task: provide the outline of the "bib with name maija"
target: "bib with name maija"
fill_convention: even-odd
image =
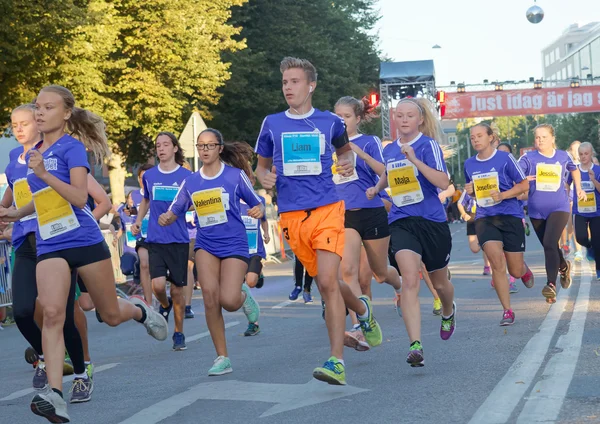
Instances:
[[[19,209],[24,207],[32,201],[33,197],[29,186],[26,178],[22,178],[14,181],[13,188],[13,195],[15,206]],[[19,221],[25,221],[37,218],[35,212],[34,213],[23,218]]]
[[[321,135],[317,132],[297,132],[291,133],[282,133],[282,152],[283,172],[284,176],[299,176],[320,175],[322,171],[321,154]]]
[[[597,208],[594,183],[590,181],[582,181],[581,184],[582,189],[586,192],[586,199],[582,201],[578,199],[577,202],[577,208],[579,213],[595,213],[597,210]]]
[[[499,191],[499,180],[497,171],[475,175],[472,176],[477,205],[481,207],[489,207],[497,204],[490,195],[492,191]]]
[[[196,192],[192,194],[192,201],[195,208],[199,226],[202,228],[227,223],[228,221],[225,204],[225,200],[221,188],[217,188],[207,189]]]
[[[153,200],[157,201],[161,201],[172,202],[175,198],[179,189],[179,186],[164,186],[154,185],[152,189],[153,191]]]
[[[337,172],[337,156],[335,152],[332,154],[333,164],[331,168],[333,177],[333,182],[338,185],[354,181],[359,179],[357,172],[355,166],[354,168],[352,174],[346,178]],[[353,155],[354,167],[356,164],[356,160],[357,154],[353,151]]]
[[[258,219],[249,216],[243,215],[241,217],[246,229],[246,231],[249,247],[249,253],[253,254],[257,253],[258,249]]]
[[[563,169],[561,164],[548,164],[538,163],[536,167],[536,190],[547,192],[557,192],[561,186]]]
[[[126,235],[126,245],[131,248],[135,248],[136,246],[136,237],[132,234],[131,229],[132,224],[127,224],[125,225]]]
[[[80,227],[80,224],[74,212],[71,204],[50,187],[47,187],[33,194],[33,199],[37,215],[38,224],[40,235],[43,240],[47,240]]]
[[[387,163],[388,183],[390,187],[392,199],[395,205],[399,207],[406,206],[418,203],[424,200],[423,191],[417,177],[418,171],[414,165],[408,159]]]

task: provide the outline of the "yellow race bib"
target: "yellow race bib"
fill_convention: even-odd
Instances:
[[[13,196],[15,205],[18,209],[22,208],[28,204],[32,201],[33,197],[26,178],[24,178],[15,181],[13,185]]]
[[[45,240],[75,229],[80,226],[78,219],[75,215],[71,204],[50,187],[47,187],[33,194],[33,199],[37,216],[40,235],[44,241]]]
[[[192,194],[192,201],[194,205],[200,227],[207,227],[222,224],[228,222],[225,201],[221,188],[214,188],[198,191]]]
[[[400,207],[418,203],[422,201],[424,197],[419,181],[417,178],[418,172],[414,165],[407,160],[402,160],[387,164],[388,174],[388,182],[391,192],[391,196],[396,206]]]
[[[499,181],[497,172],[491,172],[483,174],[473,175],[473,183],[477,204],[481,207],[488,207],[497,204],[490,195],[492,191],[499,191]]]
[[[582,201],[581,199],[577,201],[578,208],[578,212],[583,213],[595,213],[597,210],[595,191],[586,192],[586,199]]]
[[[542,163],[536,165],[536,190],[547,192],[554,192],[558,191],[561,186],[563,167],[559,164],[540,164]]]

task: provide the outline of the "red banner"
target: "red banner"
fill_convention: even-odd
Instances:
[[[587,112],[600,112],[600,86],[582,86],[578,88],[563,87],[559,88],[529,89],[500,91],[488,91],[457,93],[446,93],[446,107],[443,119],[455,119],[475,117],[486,117],[553,114]]]
[[[520,148],[520,156],[522,156],[526,153],[530,151],[534,151],[535,149],[535,147],[526,147],[524,148]]]

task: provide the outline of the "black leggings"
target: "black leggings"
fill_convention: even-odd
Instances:
[[[567,212],[553,212],[545,219],[530,218],[530,220],[539,240],[543,245],[545,257],[545,265],[547,277],[547,282],[555,284],[558,276],[559,269],[562,270],[566,269],[567,265],[562,252],[559,246],[559,242],[561,235],[567,224],[570,214]]]
[[[310,292],[313,280],[313,277],[310,276],[307,271],[305,271],[304,267],[300,260],[296,258],[295,261],[294,275],[295,279],[295,287],[302,287],[302,281],[304,275],[304,290]]]
[[[578,243],[587,248],[593,248],[595,254],[600,251],[600,216],[590,218],[579,215],[575,215],[574,218],[575,236]],[[600,260],[596,260],[596,271],[600,270]],[[591,240],[588,234],[588,225],[591,236]]]
[[[22,334],[32,347],[39,355],[43,355],[41,330],[34,321],[34,313],[38,294],[36,280],[36,263],[37,265],[35,234],[31,232],[15,252],[15,260],[12,278],[13,312],[16,324]],[[74,302],[76,278],[77,272],[73,270],[71,276],[71,285],[66,310],[66,316],[63,331],[66,349],[71,359],[76,375],[85,373],[85,367],[82,343],[80,335],[75,325],[74,316]]]

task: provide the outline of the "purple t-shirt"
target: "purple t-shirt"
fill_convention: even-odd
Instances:
[[[368,200],[366,196],[366,189],[373,187],[379,182],[379,177],[376,173],[365,161],[355,154],[355,176],[359,179],[343,179],[340,181],[351,180],[346,182],[337,183],[336,186],[338,194],[341,200],[344,200],[346,210],[363,208],[361,209],[383,207],[383,203],[380,197],[376,196],[372,200]],[[349,140],[378,162],[383,163],[381,142],[378,137],[374,136],[360,134],[351,138]]]
[[[400,189],[403,194],[394,194],[394,186],[390,184],[393,199],[392,206],[388,219],[390,224],[396,220],[408,217],[420,217],[437,222],[447,222],[445,209],[438,197],[438,188],[428,180],[409,162],[401,151],[401,143],[397,140],[386,146],[383,152],[388,179],[395,178],[404,184],[405,188]],[[413,147],[416,157],[428,166],[436,170],[447,173],[447,169],[440,146],[436,141],[420,133],[415,139],[408,143]],[[395,177],[395,171],[400,169],[408,172]],[[418,185],[414,180],[415,175]]]
[[[576,169],[578,169],[567,152],[560,150],[555,150],[551,157],[544,156],[536,150],[528,152],[519,159],[519,163],[526,176],[536,176],[536,180],[530,181],[530,185],[528,203],[528,212],[530,217],[536,219],[545,219],[553,212],[571,212],[570,201],[566,190],[567,174]]]
[[[474,199],[465,191],[467,190],[463,190],[463,191],[460,198],[458,203],[462,205],[467,213],[472,214],[476,211],[476,203]]]
[[[10,162],[7,166],[5,172],[8,184],[13,194],[13,204],[17,207],[23,207],[31,201],[31,191],[27,182],[27,174],[29,169],[25,160],[20,158],[20,154],[24,151],[22,146],[12,150],[10,156],[12,158]],[[17,221],[13,224],[12,237],[12,243],[14,250],[18,249],[26,238],[28,234],[36,232],[37,226],[36,214],[34,213]],[[20,153],[13,155],[13,152],[20,150]],[[15,193],[15,183],[18,187]]]
[[[508,215],[523,218],[523,209],[517,198],[506,199],[495,205],[489,194],[490,190],[503,192],[512,189],[514,185],[519,183],[526,179],[526,176],[514,157],[511,153],[495,150],[488,159],[482,160],[476,155],[468,159],[464,164],[464,173],[466,183],[474,182],[474,188],[477,200],[476,219],[489,216]],[[482,188],[478,195],[477,186]]]
[[[338,202],[339,198],[332,177],[333,154],[335,150],[332,142],[345,134],[345,125],[343,120],[330,112],[313,109],[305,115],[295,115],[285,112],[267,116],[263,122],[256,144],[255,153],[265,158],[272,158],[277,172],[277,181],[279,213],[316,208]]]
[[[236,255],[249,258],[249,246],[245,226],[241,216],[240,199],[245,201],[251,207],[257,206],[261,201],[255,193],[249,180],[243,170],[222,164],[220,172],[215,177],[206,177],[201,170],[188,176],[183,183],[176,197],[169,209],[180,219],[193,204],[195,208],[197,232],[195,249],[202,249],[219,258],[224,258]]]
[[[176,222],[171,225],[163,227],[159,225],[158,220],[160,215],[167,212],[171,204],[176,197],[182,183],[192,172],[180,166],[169,172],[162,171],[159,165],[145,172],[142,179],[143,183],[144,197],[150,201],[150,214],[146,239],[148,243],[166,244],[175,243],[189,243],[189,237],[185,220],[185,214],[179,216]]]
[[[581,186],[589,198],[592,192],[595,200],[595,201],[588,204],[583,204],[582,207],[587,212],[580,212],[579,203],[576,197],[573,202],[573,207],[572,211],[574,215],[579,215],[590,218],[600,216],[600,210],[598,204],[600,193],[591,180],[589,176],[589,170],[583,170],[579,164],[579,167],[581,175]],[[597,181],[600,181],[600,166],[593,164],[591,169],[593,172]],[[572,185],[572,177],[569,173],[568,182],[573,192],[574,188]],[[596,211],[592,211],[595,207]]]
[[[36,232],[37,246],[37,256],[44,254],[73,248],[90,246],[103,242],[104,238],[98,225],[89,207],[79,208],[67,202],[29,169],[27,179],[30,189],[34,196],[38,225]],[[69,135],[64,135],[51,146],[42,154],[46,170],[55,177],[66,183],[70,184],[70,170],[79,167],[85,168],[89,172],[89,165],[85,146],[79,141]],[[36,145],[36,149],[42,144]]]

